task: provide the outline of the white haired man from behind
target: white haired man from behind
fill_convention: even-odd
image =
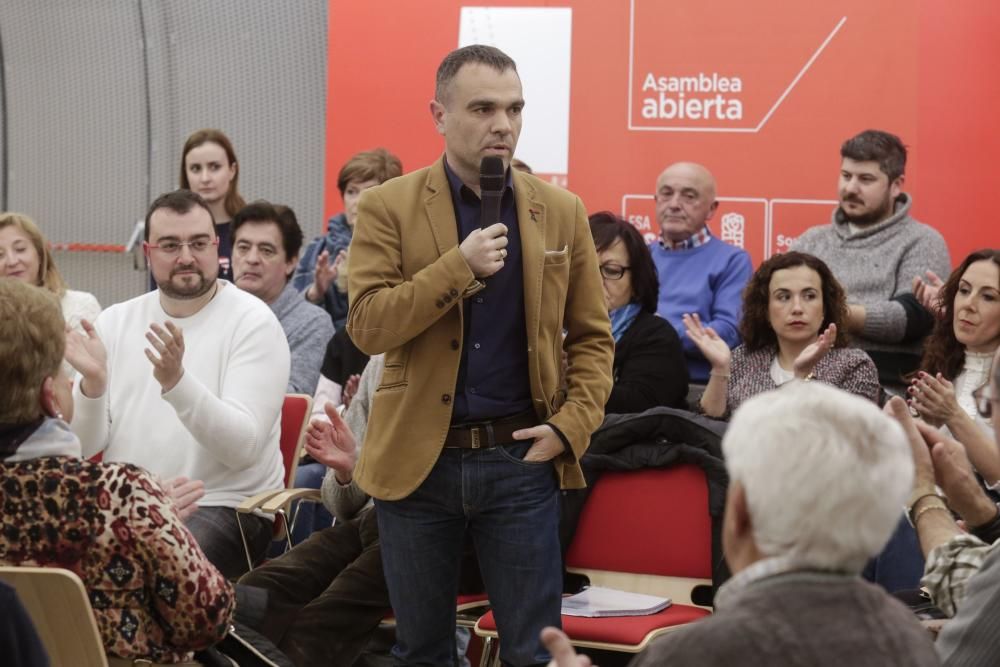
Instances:
[[[818,382],[798,382],[748,400],[735,414],[722,444],[730,479],[723,528],[724,552],[734,575],[716,594],[714,615],[663,637],[634,659],[631,667],[671,664],[708,667],[739,664],[880,667],[887,665],[939,665],[930,636],[905,606],[859,576],[867,560],[881,550],[893,531],[910,492],[914,468],[908,444],[901,427],[869,402]],[[564,634],[549,627],[542,633],[558,667],[580,667],[591,664],[587,657],[575,655]]]

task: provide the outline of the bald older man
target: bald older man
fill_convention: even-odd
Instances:
[[[705,384],[709,376],[710,366],[696,345],[686,335],[682,320],[684,314],[698,314],[703,324],[712,328],[732,348],[740,343],[738,328],[742,306],[742,290],[753,272],[748,252],[723,242],[711,234],[707,224],[717,209],[715,178],[703,165],[687,162],[680,162],[667,167],[658,178],[655,191],[656,214],[661,230],[661,239],[650,247],[660,283],[658,314],[668,320],[680,335],[692,383]]]

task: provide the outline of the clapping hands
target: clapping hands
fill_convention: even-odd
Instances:
[[[306,294],[308,300],[314,303],[319,303],[339,274],[341,267],[346,260],[347,255],[346,250],[341,250],[331,263],[329,250],[323,250],[318,257],[314,272],[314,280]]]
[[[329,402],[323,407],[329,421],[318,419],[312,421],[307,429],[305,447],[308,454],[321,463],[334,470],[337,480],[346,485],[352,477],[357,458],[357,445],[355,437],[334,406]]]
[[[803,379],[813,372],[816,365],[832,348],[837,336],[837,329],[836,324],[832,323],[818,337],[815,341],[802,350],[793,363],[793,371],[796,378]]]
[[[703,325],[698,314],[683,314],[682,319],[687,335],[695,344],[709,363],[714,371],[724,371],[728,374],[731,358],[731,351],[727,343],[717,333],[713,328]]]

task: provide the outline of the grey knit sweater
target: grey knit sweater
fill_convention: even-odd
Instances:
[[[858,345],[870,353],[879,368],[883,383],[899,379],[885,377],[882,361],[889,356],[907,355],[919,361],[922,340],[929,325],[929,316],[912,297],[912,279],[930,270],[943,277],[950,273],[951,262],[945,241],[938,231],[909,217],[912,200],[905,192],[897,199],[893,216],[884,221],[852,233],[839,208],[834,211],[830,225],[810,228],[793,243],[790,249],[815,255],[827,264],[845,289],[849,303],[865,305],[866,319],[863,332],[855,338]]]
[[[381,382],[384,365],[384,355],[380,354],[371,357],[362,374],[357,391],[344,415],[345,422],[355,437],[359,451],[365,437],[369,413],[375,391]],[[332,469],[327,469],[321,488],[321,493],[324,506],[339,520],[347,520],[354,516],[369,503],[369,496],[352,480],[348,485],[342,485],[337,482]]]
[[[291,366],[287,391],[291,393],[299,393],[311,396],[315,393],[327,344],[334,334],[334,328],[329,316],[323,309],[306,301],[301,293],[289,282],[276,301],[269,306],[277,318],[287,338],[291,355]]]
[[[630,663],[630,667],[691,666],[706,667],[757,666],[807,667],[929,667],[940,665],[930,634],[923,629],[912,612],[881,589],[856,577],[808,572],[794,572],[775,576],[752,583],[725,607],[717,607],[715,614],[685,626],[655,641]]]

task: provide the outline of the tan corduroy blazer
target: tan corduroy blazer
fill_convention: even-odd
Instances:
[[[462,300],[482,288],[459,251],[457,221],[442,159],[435,164],[365,191],[359,204],[359,216],[350,251],[348,332],[357,346],[367,354],[386,353],[384,374],[373,400],[368,429],[355,474],[359,486],[376,499],[393,500],[406,497],[426,478],[441,452],[450,423],[461,352],[463,325]],[[554,463],[564,489],[585,486],[578,463],[603,415],[603,407],[610,392],[613,344],[596,255],[583,203],[574,194],[516,170],[512,177],[522,246],[524,290],[531,390],[538,419],[558,427],[572,446]],[[564,327],[569,362],[564,396],[561,378]]]

